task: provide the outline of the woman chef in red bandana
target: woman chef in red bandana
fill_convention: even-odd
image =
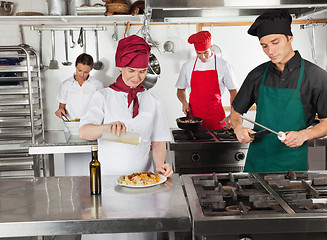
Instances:
[[[79,132],[81,138],[92,140],[98,139],[99,154],[98,154],[103,175],[119,175],[151,170],[150,150],[151,146],[156,171],[168,177],[172,175],[173,171],[170,165],[165,163],[166,149],[166,142],[171,140],[171,136],[162,103],[158,97],[144,89],[142,83],[146,76],[149,59],[150,47],[143,38],[133,35],[119,40],[115,57],[116,65],[119,69],[121,73],[113,84],[106,88],[96,92],[90,102],[87,112],[81,119]],[[141,135],[142,139],[149,140],[136,145],[117,143],[105,141],[101,140],[102,132],[105,128],[115,135],[125,134],[127,132],[135,132]]]
[[[237,87],[230,64],[222,58],[215,55],[211,48],[212,46],[212,41],[210,32],[206,31],[202,31],[190,36],[188,40],[189,44],[194,44],[195,51],[197,56],[190,59],[183,65],[178,79],[176,84],[177,92],[177,96],[183,105],[183,111],[185,114],[189,112],[191,116],[199,117],[203,119],[203,122],[201,128],[212,129],[220,129],[223,127],[230,128],[230,118],[225,116],[221,97],[226,86],[230,93],[230,104],[233,101],[237,93]],[[189,94],[189,102],[187,102],[186,89],[188,89]]]

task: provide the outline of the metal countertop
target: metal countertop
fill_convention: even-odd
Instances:
[[[42,236],[55,235],[68,235],[98,233],[139,232],[182,231],[190,230],[190,216],[178,174],[175,174],[163,184],[146,188],[128,188],[117,185],[118,176],[102,176],[102,194],[97,196],[90,195],[89,182],[89,177],[62,177],[7,179],[0,179],[0,237]]]

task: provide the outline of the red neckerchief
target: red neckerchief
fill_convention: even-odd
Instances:
[[[139,105],[137,95],[138,92],[142,92],[146,90],[145,89],[143,86],[143,84],[141,84],[135,88],[132,88],[126,85],[123,80],[122,77],[122,75],[119,75],[115,83],[111,84],[109,87],[116,91],[118,91],[128,93],[128,108],[132,102],[133,101],[134,101],[133,106],[133,118],[134,118],[138,115],[139,109]]]

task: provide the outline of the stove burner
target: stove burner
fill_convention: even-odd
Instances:
[[[200,129],[196,131],[184,130],[173,130],[172,132],[175,142],[214,142],[215,140],[214,138],[207,129]]]
[[[240,205],[234,205],[228,206],[224,209],[226,209],[226,211],[240,214],[247,214],[248,212],[251,208],[249,206],[245,206],[241,201],[239,204]]]
[[[216,136],[219,141],[238,141],[233,129],[220,129],[218,130],[211,130],[212,133]]]

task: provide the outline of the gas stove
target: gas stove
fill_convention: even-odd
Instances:
[[[222,239],[226,240],[233,239],[263,240],[278,239],[327,239],[327,172],[294,172],[290,171],[281,173],[223,173],[203,174],[183,175],[182,178],[189,203],[193,222],[193,233],[194,239]]]
[[[169,143],[169,150],[173,151],[174,157],[174,171],[181,174],[201,173],[224,172],[238,172],[243,171],[246,156],[249,144],[240,143],[237,139],[233,129],[210,130],[206,129],[200,129],[195,131],[175,129],[172,132],[173,141]]]

